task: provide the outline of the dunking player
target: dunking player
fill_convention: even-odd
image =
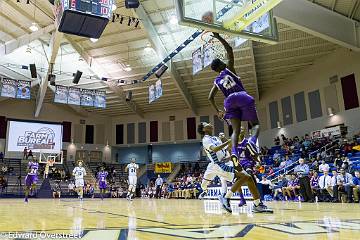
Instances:
[[[73,174],[75,177],[75,187],[77,192],[80,199],[81,201],[83,198],[83,194],[84,180],[84,176],[86,176],[86,172],[84,167],[83,166],[82,167],[83,163],[80,159],[78,162],[78,166],[73,169]]]
[[[229,61],[227,65],[219,59],[214,59],[211,65],[212,70],[219,73],[214,82],[214,85],[211,90],[209,96],[209,100],[211,104],[217,112],[219,117],[225,119],[229,119],[231,123],[233,130],[231,138],[232,142],[231,157],[234,163],[237,164],[238,156],[237,150],[238,144],[238,140],[240,133],[241,121],[247,121],[252,129],[252,136],[249,140],[246,146],[250,152],[252,156],[257,157],[258,152],[255,140],[259,134],[259,123],[258,121],[254,98],[247,93],[244,88],[240,79],[236,74],[234,66],[234,54],[231,46],[217,33],[213,33],[214,38],[218,39],[222,43],[226,50]],[[215,102],[215,97],[219,89],[225,95],[224,105],[225,113],[218,108]]]
[[[207,155],[211,162],[210,162],[204,175],[203,180],[201,186],[206,193],[208,184],[217,176],[234,183],[230,191],[229,189],[225,195],[220,197],[220,200],[225,210],[232,212],[230,204],[230,199],[234,192],[238,192],[241,191],[241,185],[247,185],[254,199],[254,205],[253,212],[273,212],[269,209],[260,201],[260,195],[257,189],[252,177],[248,174],[238,165],[235,167],[226,166],[222,161],[226,155],[226,147],[232,142],[229,140],[223,143],[218,137],[212,135],[213,129],[212,125],[208,123],[199,123],[198,130],[199,134],[203,135],[202,141],[204,150],[205,150]]]
[[[130,163],[126,166],[125,171],[129,173],[128,180],[128,184],[129,184],[127,196],[126,198],[131,201],[133,197],[136,190],[137,178],[137,169],[139,169],[139,168],[138,164],[135,163],[135,159],[132,159]]]
[[[97,175],[98,184],[100,191],[101,198],[103,201],[103,193],[104,195],[107,187],[107,184],[106,179],[108,175],[108,172],[104,170],[104,169],[103,165]]]
[[[33,157],[31,161],[28,163],[28,172],[26,177],[25,178],[25,183],[26,187],[25,192],[25,202],[28,202],[28,198],[30,191],[35,191],[36,185],[38,178],[37,174],[38,172],[39,165],[36,159],[36,157]]]

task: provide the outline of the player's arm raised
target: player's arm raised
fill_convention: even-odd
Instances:
[[[213,145],[209,147],[211,151],[212,150],[213,152],[217,152],[221,150],[225,147],[231,143],[231,139],[228,140],[220,145],[219,146],[215,146]]]
[[[232,47],[231,47],[225,39],[221,37],[219,33],[213,32],[213,37],[217,39],[221,42],[225,49],[227,53],[228,59],[229,61],[227,66],[229,70],[236,74],[236,72],[234,66],[234,55]]]

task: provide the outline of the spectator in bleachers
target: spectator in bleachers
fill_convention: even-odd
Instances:
[[[323,201],[330,201],[333,196],[333,189],[332,182],[332,178],[329,174],[329,172],[328,170],[324,170],[324,174],[319,178],[318,182],[320,194],[320,200]],[[330,195],[330,198],[327,196]]]
[[[297,175],[299,179],[300,190],[301,194],[303,197],[305,202],[314,202],[313,196],[310,184],[309,171],[309,167],[306,163],[305,165],[305,160],[302,158],[300,158],[299,161],[299,165],[296,166],[294,170],[294,171]]]
[[[280,144],[280,139],[278,135],[274,140],[274,142],[275,146],[279,146]]]
[[[3,152],[0,152],[0,159],[3,163],[4,161],[4,156]]]
[[[293,162],[289,157],[289,155],[286,155],[285,158],[285,166],[286,168],[291,166],[293,163]]]
[[[338,175],[337,182],[338,187],[334,189],[334,195],[335,199],[339,200],[339,192],[342,193],[346,194],[347,198],[347,202],[352,202],[352,196],[353,188],[352,190],[353,184],[353,178],[351,174],[346,172],[345,169],[341,168],[340,170],[340,174]]]
[[[343,161],[342,162],[342,158],[338,152],[337,155],[334,161],[334,166],[338,169],[340,169],[342,165]]]
[[[274,199],[277,200],[278,198],[278,194],[282,193],[282,189],[286,187],[287,187],[288,180],[283,176],[285,175],[279,175],[279,176],[277,184],[275,184],[273,188],[274,194]]]
[[[272,184],[270,180],[265,177],[267,176],[263,175],[261,181],[259,181],[258,187],[260,188],[259,191],[261,195],[261,198],[262,200],[265,195],[271,195],[272,193]]]
[[[330,167],[329,169],[329,165],[325,162],[325,159],[323,159],[321,165],[320,163],[318,170],[319,168],[319,172],[323,173],[325,170],[329,171]]]
[[[23,151],[23,159],[28,160],[28,151],[26,146]]]
[[[279,150],[276,150],[273,156],[274,161],[275,160],[280,159],[280,155],[278,151]]]
[[[359,202],[359,198],[360,182],[360,175],[359,171],[355,171],[355,175],[353,179],[353,188],[354,202],[358,203]]]
[[[33,153],[31,149],[28,151],[27,157],[29,158],[30,156],[32,160],[33,158]]]

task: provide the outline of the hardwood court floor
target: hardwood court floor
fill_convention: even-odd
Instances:
[[[31,199],[27,205],[21,199],[0,199],[0,239],[52,239],[55,235],[45,235],[49,234],[80,234],[82,239],[92,240],[119,239],[222,239],[267,239],[271,240],[298,239],[360,239],[360,204],[340,204],[324,203],[314,204],[281,202],[267,203],[276,210],[274,214],[252,214],[250,210],[251,206],[240,208],[233,204],[234,214],[223,213],[217,201],[183,200],[167,200],[137,199],[131,202],[121,199],[107,199],[103,201],[96,199],[85,199],[82,204],[76,199],[50,200],[40,199]],[[56,235],[63,237],[71,239],[71,235]]]

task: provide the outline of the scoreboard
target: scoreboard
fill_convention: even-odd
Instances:
[[[72,0],[68,1],[64,0],[65,3],[69,2],[69,9],[75,10],[83,13],[87,13],[93,15],[108,18],[109,20],[112,7],[112,0]]]
[[[58,26],[58,30],[65,33],[92,38],[99,38],[104,30],[112,14],[112,10],[113,0],[55,0],[55,4],[56,25]]]

